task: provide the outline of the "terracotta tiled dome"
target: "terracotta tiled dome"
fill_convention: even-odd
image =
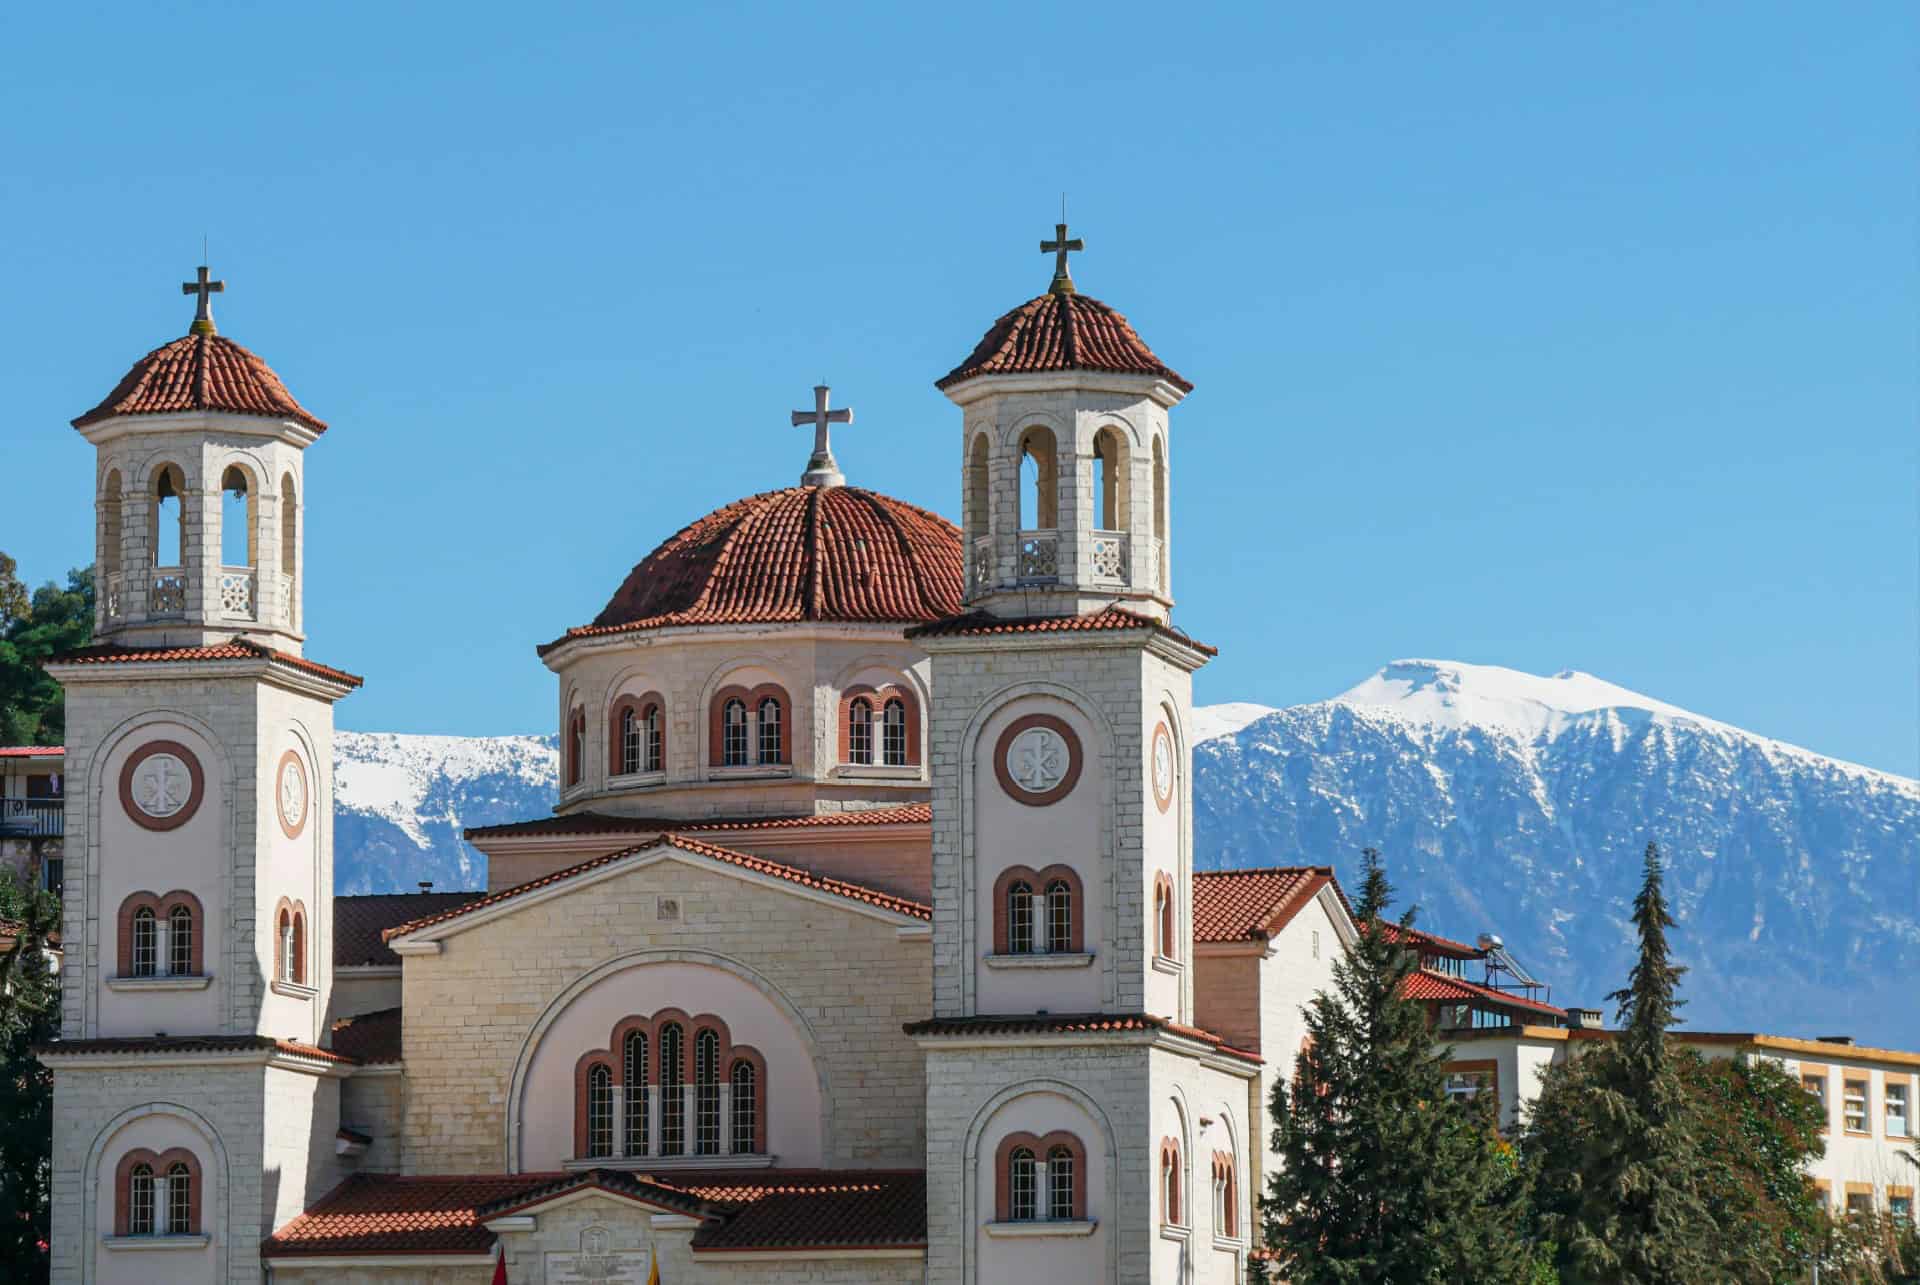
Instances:
[[[154,350],[136,362],[104,401],[71,422],[77,429],[115,416],[160,414],[195,411],[217,411],[290,419],[321,433],[327,425],[306,411],[264,361],[234,341],[210,332],[190,334]]]
[[[575,637],[675,625],[825,621],[919,623],[954,615],[962,608],[963,562],[959,529],[937,514],[862,488],[802,486],[754,495],[721,508],[683,528],[636,566],[592,624],[573,629],[550,647]]]
[[[966,360],[935,384],[944,389],[979,375],[1085,370],[1156,375],[1189,393],[1194,386],[1162,362],[1133,329],[1124,316],[1098,300],[1068,291],[1052,291],[1029,301],[999,317]]]

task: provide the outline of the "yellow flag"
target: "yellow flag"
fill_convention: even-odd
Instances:
[[[660,1276],[657,1259],[657,1248],[650,1247],[650,1269],[646,1285],[660,1285]]]

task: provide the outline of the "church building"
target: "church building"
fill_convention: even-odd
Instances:
[[[562,783],[552,815],[470,832],[489,860],[484,892],[334,897],[332,719],[363,680],[308,657],[304,578],[305,456],[328,432],[260,358],[216,331],[204,267],[190,333],[147,354],[75,427],[96,450],[97,641],[49,666],[66,691],[63,1036],[41,1051],[55,1078],[55,1282],[514,1282],[1215,1283],[1246,1279],[1270,1133],[1265,1103],[1304,1039],[1300,1011],[1355,930],[1328,868],[1194,873],[1191,676],[1215,653],[1173,624],[1175,415],[1194,386],[1159,359],[1123,315],[1076,290],[1060,225],[1049,288],[1004,314],[936,386],[953,405],[960,524],[846,481],[828,434],[851,417],[822,386],[791,421],[814,435],[799,485],[754,494],[693,520],[642,559],[597,616],[537,648],[554,681]]]

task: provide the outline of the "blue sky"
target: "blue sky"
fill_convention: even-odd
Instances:
[[[2,17],[0,220],[10,303],[0,314],[9,415],[0,542],[38,580],[90,557],[90,453],[66,423],[191,317],[178,291],[210,236],[222,331],[262,354],[331,429],[308,459],[308,652],[370,679],[338,712],[345,728],[475,733],[550,729],[554,689],[532,646],[594,615],[633,563],[685,521],[736,496],[793,482],[810,444],[787,420],[823,375],[859,418],[835,443],[849,479],[957,515],[958,413],[931,387],[1000,312],[1045,288],[1050,263],[1035,251],[1068,191],[1081,289],[1118,307],[1199,390],[1175,413],[1172,474],[1180,624],[1224,650],[1197,682],[1199,699],[1293,703],[1332,696],[1398,656],[1587,671],[1712,716],[1873,766],[1920,774],[1920,525],[1916,521],[1915,15],[1906,5],[1643,6],[875,7],[635,6],[13,7]]]

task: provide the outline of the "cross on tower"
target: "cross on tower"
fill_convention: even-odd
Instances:
[[[792,411],[791,419],[793,426],[812,425],[815,431],[814,445],[807,468],[801,479],[801,485],[829,487],[843,485],[845,480],[831,452],[828,427],[832,423],[850,423],[854,420],[852,408],[829,409],[829,386],[823,384],[814,386],[815,407],[811,410]]]
[[[1056,224],[1056,239],[1049,241],[1041,241],[1040,246],[1041,252],[1056,254],[1056,269],[1048,292],[1059,294],[1075,294],[1075,288],[1070,275],[1068,257],[1069,253],[1085,251],[1084,240],[1076,238],[1068,239],[1068,225],[1064,222]]]
[[[181,286],[183,294],[198,295],[194,320],[191,327],[191,333],[215,333],[211,305],[211,294],[224,292],[225,285],[223,280],[211,280],[208,265],[200,265],[197,270],[197,281],[185,282]]]

